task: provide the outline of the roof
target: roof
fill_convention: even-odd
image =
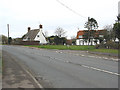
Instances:
[[[34,40],[36,36],[40,30],[38,29],[33,29],[35,30],[31,30],[28,32],[27,33],[23,39],[27,39]]]
[[[77,37],[76,37],[78,40],[79,36],[83,36],[87,31],[88,33],[88,30],[79,30],[77,33]],[[107,31],[105,30],[93,30],[91,31],[95,31],[95,35],[100,35],[98,34],[102,35]]]

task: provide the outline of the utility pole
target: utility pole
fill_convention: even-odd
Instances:
[[[9,24],[7,24],[8,32],[8,45],[9,43]]]
[[[88,26],[88,49],[89,49],[90,37],[90,28]],[[88,17],[88,25],[89,23],[90,17]]]

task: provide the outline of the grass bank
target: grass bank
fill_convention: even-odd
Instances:
[[[92,49],[94,50],[90,50],[96,52],[109,53],[118,54],[118,50],[114,49]]]
[[[63,45],[26,45],[24,46],[34,47],[48,49],[52,49],[65,50],[89,50],[87,49],[93,50],[94,48],[94,46],[79,46],[73,45],[69,46]]]
[[[107,53],[111,53],[118,54],[118,50],[114,49],[95,49],[95,47],[93,46],[79,46],[73,45],[69,46],[61,45],[26,45],[24,46],[34,47],[48,49],[52,49],[65,50],[82,50],[89,51],[98,52]]]

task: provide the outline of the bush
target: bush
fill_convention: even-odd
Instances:
[[[119,48],[119,44],[111,41],[108,41],[105,43],[98,44],[94,47],[97,49],[101,48],[110,49],[118,49]]]
[[[105,48],[112,49],[118,49],[118,43],[112,42],[113,41],[109,41],[107,42],[106,42],[105,46],[107,47]]]

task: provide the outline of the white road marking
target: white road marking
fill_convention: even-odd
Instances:
[[[99,68],[91,67],[86,65],[76,64],[79,65],[83,67],[95,70],[103,72],[110,74],[111,74],[115,75],[120,76],[120,74],[113,72],[105,70]],[[87,56],[89,57],[98,58],[108,59],[110,58],[103,57],[99,57],[91,56]],[[75,64],[75,63],[68,61],[62,61],[66,63],[71,63]],[[54,59],[61,61],[60,59],[51,57],[49,58]],[[111,60],[119,60],[117,59],[111,58]],[[58,53],[62,53],[64,52],[60,52],[56,51]],[[74,55],[78,55],[80,54],[76,54]],[[84,56],[86,55],[82,55],[80,56]],[[68,53],[71,54],[73,53]],[[46,55],[41,55],[44,56]],[[50,59],[50,61],[51,61],[51,60]]]
[[[29,71],[25,70],[32,78],[37,84],[39,87],[39,88],[43,89],[43,87],[32,75]]]
[[[26,69],[22,63],[15,60],[21,67],[29,76],[30,74],[30,76],[35,82],[38,86],[40,88],[43,90],[44,90],[43,86],[39,83],[31,73]]]
[[[82,55],[80,56],[84,56],[86,55]]]
[[[98,68],[93,67],[81,64],[77,64],[69,61],[66,61],[66,63],[71,63],[72,64],[79,65],[86,68],[98,71],[110,74],[120,76],[120,74],[106,70],[105,70]]]
[[[90,57],[96,57],[94,56],[87,56]]]
[[[101,69],[93,67],[91,67],[84,65],[80,65],[86,68],[88,68],[99,71],[111,74],[119,76],[120,74],[113,72]]]
[[[105,57],[104,59],[109,59]]]

